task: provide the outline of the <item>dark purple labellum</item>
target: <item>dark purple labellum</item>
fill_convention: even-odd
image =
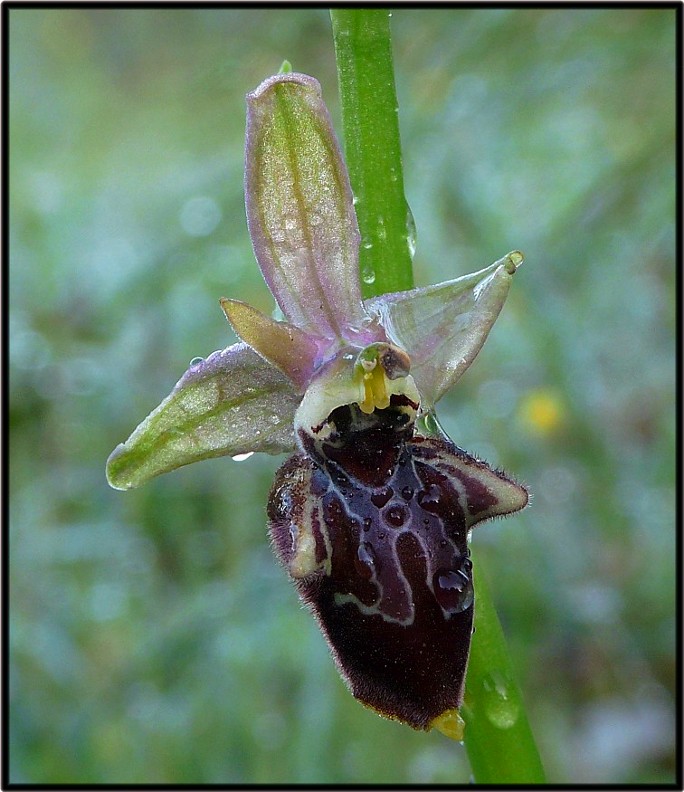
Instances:
[[[398,719],[418,729],[429,729],[434,718],[461,705],[472,630],[474,598],[467,541],[469,528],[481,520],[522,508],[528,500],[525,489],[444,439],[415,435],[413,422],[403,407],[408,397],[394,395],[389,408],[363,414],[355,404],[339,407],[327,418],[330,431],[319,436],[299,430],[299,442],[304,452],[291,457],[278,471],[269,500],[270,531],[275,551],[294,579],[300,595],[316,617],[330,645],[335,662],[355,697],[385,716]]]

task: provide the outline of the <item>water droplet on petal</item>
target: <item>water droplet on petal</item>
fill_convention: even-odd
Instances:
[[[371,518],[370,517],[366,517],[363,521],[363,527],[364,531],[369,531],[372,526],[373,522]]]
[[[192,367],[198,365],[203,362],[204,362],[204,358],[199,356],[197,357],[193,357],[190,362],[190,367]]]
[[[447,612],[452,614],[462,612],[471,606],[473,602],[473,590],[472,583],[468,575],[461,571],[441,569],[436,571],[433,577],[433,588],[435,596],[440,606]]]
[[[232,456],[232,459],[237,462],[241,462],[246,460],[250,458],[254,453],[255,452],[248,452],[240,454],[239,454]]]
[[[384,515],[386,522],[393,527],[398,528],[402,526],[406,522],[408,515],[406,508],[398,503],[389,507],[386,511]]]
[[[442,491],[441,487],[435,484],[430,484],[424,489],[418,492],[417,500],[422,509],[431,513],[439,513],[441,505]]]
[[[410,501],[414,494],[413,488],[409,486],[405,486],[401,491],[401,495],[406,501]]]
[[[384,489],[371,495],[371,501],[377,508],[381,508],[385,506],[395,493],[391,487],[388,487]]]
[[[355,568],[362,577],[366,579],[371,579],[374,573],[376,564],[376,559],[374,551],[372,547],[369,543],[363,542],[359,547],[357,553],[357,561],[355,561]]]

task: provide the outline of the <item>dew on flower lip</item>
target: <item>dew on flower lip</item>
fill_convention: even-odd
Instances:
[[[425,731],[434,727],[459,740],[463,735],[459,715],[473,624],[474,596],[468,548],[469,530],[481,521],[522,509],[529,498],[524,486],[456,447],[440,426],[433,407],[472,363],[498,316],[523,255],[516,250],[482,269],[440,284],[362,299],[361,283],[374,284],[377,273],[366,264],[359,274],[359,252],[381,243],[389,228],[383,222],[361,243],[349,179],[317,81],[291,71],[267,79],[248,95],[245,190],[248,225],[257,262],[278,306],[277,319],[231,297],[219,301],[240,342],[202,358],[197,356],[166,399],[109,455],[107,481],[118,490],[134,488],[156,476],[202,459],[226,455],[239,462],[258,452],[291,454],[277,472],[266,507],[273,550],[326,637],[335,665],[356,699],[380,714]],[[407,206],[406,242],[413,256],[416,230]],[[503,723],[506,719],[500,696],[492,698],[491,714]]]

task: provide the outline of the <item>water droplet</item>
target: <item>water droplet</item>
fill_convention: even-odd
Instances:
[[[232,456],[233,460],[237,462],[241,462],[246,460],[250,458],[254,453],[255,452],[249,452],[245,453],[239,454]]]
[[[436,571],[433,577],[433,588],[435,596],[440,606],[448,613],[459,613],[470,607],[473,602],[473,590],[472,583],[469,577],[461,571],[441,569]]]
[[[371,495],[371,501],[377,508],[381,508],[385,506],[395,493],[391,487],[388,487],[384,489]]]
[[[417,241],[417,232],[414,218],[410,207],[407,202],[406,207],[406,222],[407,236],[406,238],[410,256],[413,261],[413,259],[415,254]]]
[[[365,579],[371,579],[374,573],[376,564],[376,557],[372,546],[365,542],[360,544],[357,553],[357,560],[354,565],[358,573]]]
[[[424,510],[434,514],[439,513],[441,505],[441,500],[443,493],[441,487],[435,484],[431,484],[417,494],[417,499],[418,503]]]
[[[368,531],[372,527],[373,523],[372,519],[370,517],[366,517],[363,521],[363,527],[364,531]]]
[[[519,714],[519,707],[508,675],[501,671],[494,671],[486,676],[482,684],[485,691],[484,702],[486,715],[492,724],[498,728],[503,729],[511,728],[517,721]]]
[[[204,362],[204,358],[202,357],[195,357],[193,358],[192,358],[189,365],[192,367],[200,364],[200,363]]]
[[[384,242],[387,237],[387,232],[384,221],[381,218],[378,223],[377,230],[377,237],[379,241]]]
[[[389,507],[386,511],[384,515],[386,522],[392,526],[398,528],[402,526],[406,521],[408,515],[405,507],[398,504],[396,504]]]
[[[416,429],[419,433],[429,437],[434,437],[445,440],[451,441],[439,422],[433,408],[426,411],[421,411],[416,421]]]
[[[401,491],[401,495],[406,501],[410,501],[414,494],[414,489],[409,486],[405,486]]]
[[[374,283],[376,278],[375,273],[372,269],[364,269],[362,273],[362,278],[363,282],[370,285]]]
[[[359,196],[354,195],[353,198],[353,205],[356,206],[359,204],[360,200],[358,197]]]

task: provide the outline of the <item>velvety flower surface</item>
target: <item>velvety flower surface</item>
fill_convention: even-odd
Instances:
[[[359,234],[348,177],[317,80],[291,72],[270,78],[248,95],[245,189],[248,225],[258,265],[285,319],[279,322],[238,300],[222,298],[220,304],[241,342],[192,364],[169,395],[108,458],[107,481],[118,490],[135,487],[155,476],[201,459],[254,452],[295,452],[278,471],[269,500],[268,514],[273,547],[326,636],[337,666],[356,698],[382,714],[423,730],[434,726],[449,731],[461,700],[471,635],[474,599],[467,542],[469,529],[481,520],[515,511],[527,505],[527,491],[508,477],[462,451],[438,428],[433,405],[460,377],[479,351],[502,307],[521,256],[516,250],[480,271],[438,285],[362,300],[358,272]]]

